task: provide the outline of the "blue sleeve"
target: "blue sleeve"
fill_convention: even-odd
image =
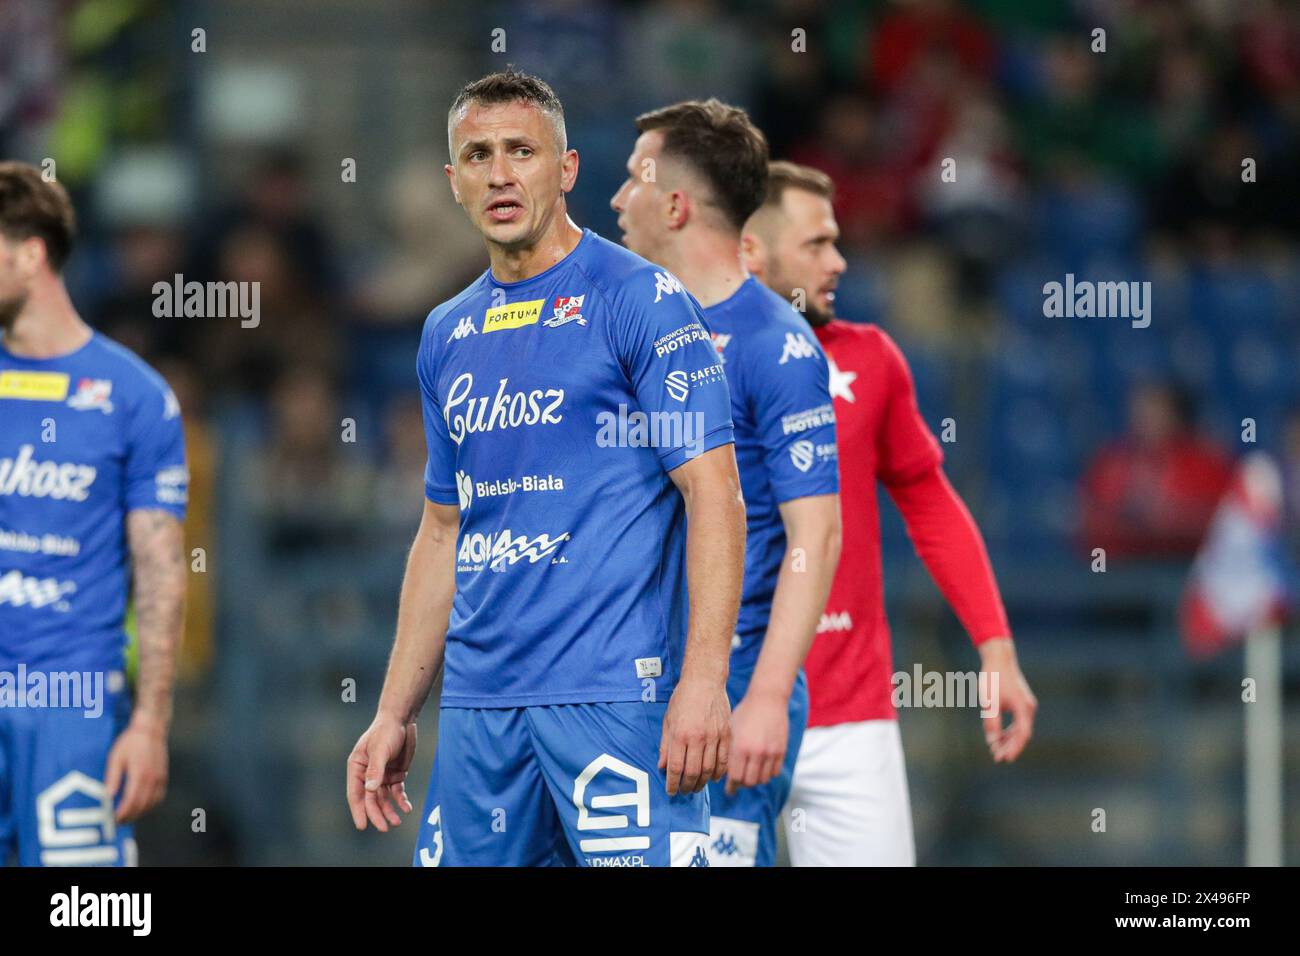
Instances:
[[[125,501],[127,511],[149,509],[167,511],[183,521],[186,515],[189,480],[180,407],[174,393],[162,380],[147,382],[138,402],[134,403],[127,423]]]
[[[611,346],[629,379],[642,412],[648,416],[653,433],[661,438],[655,443],[664,471],[669,471],[715,447],[733,442],[730,395],[724,371],[699,307],[679,286],[666,292],[667,284],[651,269],[638,270],[618,287],[609,329]]]
[[[828,363],[812,332],[781,330],[781,334],[766,334],[743,353],[747,356],[744,370],[748,399],[775,500],[780,503],[803,497],[839,492],[838,453],[832,401],[829,391]]]
[[[436,341],[435,322],[429,321],[417,355],[417,375],[419,382],[428,457],[425,472],[425,490],[427,499],[437,504],[457,504],[459,500],[455,474],[456,446],[450,436],[435,389],[435,362],[433,351]]]

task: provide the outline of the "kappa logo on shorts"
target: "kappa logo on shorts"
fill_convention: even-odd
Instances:
[[[650,826],[649,774],[607,753],[603,753],[588,764],[575,780],[573,792],[573,802],[578,811],[577,827],[578,831],[594,831],[614,829],[626,829],[633,826],[644,829]],[[578,846],[583,853],[623,852],[649,849],[652,841],[648,835],[581,839]],[[586,798],[587,787],[602,773],[612,773],[633,783],[634,789],[622,792],[592,796],[589,803]],[[591,811],[624,807],[635,808],[636,823],[632,824],[627,815],[615,813],[595,813]]]

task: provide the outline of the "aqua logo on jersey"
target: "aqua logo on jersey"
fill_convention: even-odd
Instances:
[[[482,330],[484,334],[496,331],[519,328],[528,325],[537,324],[545,299],[539,299],[526,302],[512,303],[487,309]]]

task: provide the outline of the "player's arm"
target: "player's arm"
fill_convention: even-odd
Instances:
[[[775,589],[769,623],[751,681],[744,698],[737,707],[735,756],[727,787],[732,794],[740,787],[763,784],[779,774],[788,744],[788,707],[793,685],[810,648],[831,590],[841,548],[841,520],[838,494],[828,494],[790,500],[779,505],[788,543]]]
[[[738,787],[764,784],[779,773],[789,743],[789,697],[824,610],[839,557],[841,536],[837,445],[826,358],[809,333],[801,333],[811,353],[782,363],[786,340],[773,336],[743,353],[745,390],[762,447],[769,485],[779,506],[787,541],[763,643],[748,689],[733,714],[733,746],[727,788],[733,794]],[[793,421],[806,426],[798,429],[789,427]]]
[[[426,501],[422,520],[409,553],[401,589],[396,635],[375,719],[349,755],[347,770],[347,797],[354,824],[361,831],[370,823],[383,833],[402,822],[394,804],[405,813],[413,809],[405,790],[405,782],[416,745],[416,720],[443,662],[446,635],[455,591],[455,547],[460,517],[458,506]]]
[[[182,522],[177,516],[165,510],[139,509],[127,513],[126,530],[132,563],[139,660],[135,705],[128,726],[115,741],[106,765],[106,787],[112,799],[122,789],[115,816],[119,822],[130,822],[159,803],[165,794],[168,776],[167,736],[172,714],[172,699],[177,657],[182,634],[186,583]]]
[[[938,465],[907,482],[885,486],[899,509],[916,552],[963,625],[980,654],[982,674],[996,700],[997,713],[984,717],[986,741],[995,762],[1015,761],[1031,738],[1038,703],[1020,668],[1001,597],[981,533],[965,505]],[[1011,713],[1012,723],[1003,727],[1002,712]]]
[[[666,715],[660,753],[660,769],[666,769],[668,793],[694,792],[727,773],[730,743],[730,711],[726,690],[731,644],[737,618],[743,577],[745,542],[745,512],[733,444],[724,444],[689,460],[669,473],[683,497],[687,518],[686,566],[689,602],[688,636],[679,680]]]
[[[1030,739],[1038,703],[1019,667],[1007,617],[983,539],[967,507],[944,475],[939,447],[918,411],[914,382],[905,359],[895,343],[882,333],[883,358],[881,373],[887,377],[890,393],[877,440],[878,475],[901,513],[914,548],[979,651],[983,681],[988,681],[997,698],[997,714],[984,717],[985,737],[995,761],[1015,761]],[[1012,714],[1011,725],[1003,727],[1001,714],[1004,710]]]

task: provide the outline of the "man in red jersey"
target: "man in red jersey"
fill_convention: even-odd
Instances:
[[[877,481],[883,484],[902,514],[915,549],[980,652],[982,680],[997,691],[997,716],[984,717],[985,737],[995,762],[1014,761],[1030,739],[1037,702],[1020,670],[1002,602],[979,530],[944,474],[940,447],[919,414],[910,370],[896,343],[878,326],[851,323],[833,318],[834,289],[847,264],[835,247],[839,234],[832,207],[833,183],[821,171],[787,162],[772,162],[766,201],[746,224],[741,247],[747,269],[769,287],[799,305],[827,355],[840,450],[843,527],[842,555],[826,610],[805,665],[810,694],[809,723],[797,761],[785,824],[793,865],[914,865],[915,853],[901,740],[891,696],[892,654],[883,598]],[[1002,711],[1011,713],[1012,723],[1003,727]]]

